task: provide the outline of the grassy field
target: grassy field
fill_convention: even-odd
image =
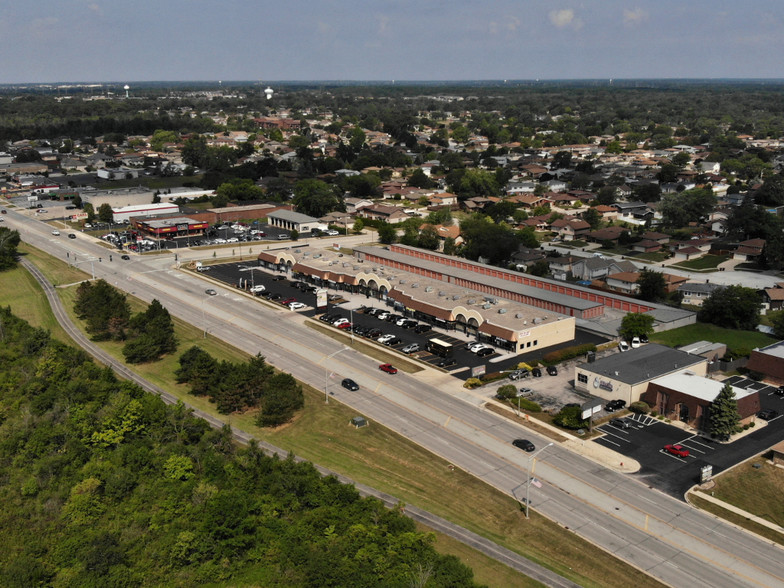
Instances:
[[[784,502],[780,499],[784,493],[784,470],[768,463],[766,459],[760,457],[742,464],[715,478],[716,486],[711,490],[714,497],[744,510],[779,526],[784,527]],[[779,542],[784,543],[784,535],[779,535]],[[761,467],[755,468],[755,463]],[[755,490],[749,493],[750,488]]]
[[[584,586],[609,587],[634,585],[641,588],[662,585],[643,573],[595,547],[534,512],[528,521],[524,518],[520,503],[375,422],[359,430],[348,423],[356,412],[336,402],[325,403],[323,392],[306,387],[306,407],[291,423],[275,430],[261,430],[255,426],[253,413],[224,416],[231,425],[239,427],[290,452],[345,474],[358,481],[399,497],[402,501],[422,507],[484,536],[543,565]],[[476,568],[477,580],[491,586],[532,586],[536,584],[457,542],[439,536],[439,547],[446,553],[453,553]],[[208,400],[189,395],[185,388],[174,383],[172,373],[178,364],[175,356],[159,362],[134,368],[143,376],[201,410],[215,412]],[[205,340],[201,329],[175,320],[176,334],[182,352],[196,343],[218,359],[244,361],[248,356],[209,336]],[[42,270],[52,279],[62,284],[79,281],[71,275],[72,269],[57,261],[42,259]],[[31,282],[18,279],[14,293],[19,301],[42,296]],[[58,289],[67,310],[72,308],[76,286]],[[32,324],[44,325],[47,308],[29,309]],[[120,359],[120,344],[102,345]],[[143,309],[143,303],[129,296],[133,311]],[[0,291],[0,303],[8,305],[7,288]],[[31,258],[42,254],[30,252]]]
[[[704,256],[694,259],[673,264],[673,267],[694,271],[700,271],[715,270],[719,264],[727,260],[728,256],[712,255],[704,255]]]
[[[775,338],[756,331],[739,331],[719,327],[714,325],[702,323],[698,323],[655,334],[650,337],[650,341],[670,346],[675,347],[703,340],[726,344],[729,349],[745,349],[750,350],[756,347],[763,347],[776,341]]]

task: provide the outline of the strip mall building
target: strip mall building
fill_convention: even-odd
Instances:
[[[575,338],[576,319],[588,319],[601,316],[606,306],[629,312],[658,311],[657,306],[629,298],[578,287],[568,283],[545,279],[430,251],[399,245],[385,247],[356,247],[353,257],[331,251],[297,247],[264,251],[259,256],[260,263],[271,269],[293,272],[319,286],[358,293],[385,301],[407,315],[447,329],[463,332],[502,348],[520,352],[567,343]],[[693,313],[683,312],[680,320],[693,322]]]

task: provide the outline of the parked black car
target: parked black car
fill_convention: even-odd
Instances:
[[[415,332],[418,333],[424,333],[429,331],[432,329],[431,325],[424,323],[419,323],[415,328]]]
[[[605,412],[612,412],[623,409],[626,405],[625,401],[620,399],[616,399],[608,402],[605,406]]]
[[[485,347],[476,352],[477,357],[484,357],[495,354],[495,349],[489,347]]]
[[[531,372],[532,376],[537,378],[542,376],[542,373],[540,368],[536,367],[531,370]]]
[[[556,366],[547,366],[546,370],[549,376],[554,376],[558,375],[558,371]]]
[[[764,409],[758,413],[757,417],[766,421],[772,420],[778,416],[778,412],[772,409]]]
[[[627,419],[619,418],[614,418],[609,421],[611,425],[623,429],[627,429],[631,428],[631,425]]]
[[[457,361],[453,358],[443,358],[436,363],[436,366],[444,368],[445,367],[449,367],[453,366],[457,364]]]

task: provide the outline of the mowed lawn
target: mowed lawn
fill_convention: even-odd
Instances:
[[[677,347],[702,340],[726,344],[729,350],[738,349],[750,350],[758,347],[763,347],[774,343],[777,339],[757,331],[745,331],[722,328],[715,325],[703,323],[696,323],[664,332],[652,334],[650,341],[673,347]]]
[[[208,399],[191,396],[185,387],[175,383],[173,375],[179,355],[193,345],[199,345],[216,358],[237,362],[247,361],[248,356],[211,336],[203,338],[203,330],[175,319],[176,336],[180,344],[178,353],[159,362],[132,367],[141,375],[195,407],[220,417],[230,424],[297,455],[351,477],[355,480],[396,496],[405,503],[417,505],[488,538],[545,566],[583,586],[610,587],[634,585],[640,588],[662,586],[658,582],[534,512],[529,520],[525,519],[519,502],[487,485],[405,438],[374,422],[367,427],[356,429],[348,423],[357,412],[333,400],[326,404],[323,391],[305,387],[306,406],[291,423],[274,430],[256,428],[254,412],[219,416]],[[535,582],[456,541],[436,534],[438,547],[445,553],[453,553],[475,569],[477,581],[492,586],[539,586]],[[42,268],[49,278],[61,284],[74,284],[87,276],[82,273],[65,276],[73,269],[50,257]],[[20,299],[43,296],[33,282],[17,280]],[[77,285],[57,289],[67,311],[71,313]],[[121,343],[101,343],[102,347],[121,360]],[[128,296],[133,312],[144,309],[144,303]],[[45,315],[48,307],[38,306],[38,313]],[[8,303],[0,290],[0,305]],[[34,317],[33,324],[40,324],[45,319]]]

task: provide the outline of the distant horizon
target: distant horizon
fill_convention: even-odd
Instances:
[[[630,78],[587,77],[583,78],[513,78],[417,79],[292,79],[268,80],[240,79],[167,79],[111,80],[64,80],[44,82],[0,82],[0,87],[37,87],[58,86],[62,87],[73,86],[85,87],[94,86],[121,86],[127,84],[131,86],[143,87],[149,85],[175,84],[182,85],[187,84],[214,85],[219,88],[223,86],[252,86],[333,84],[338,85],[387,85],[391,86],[420,85],[497,85],[569,83],[580,84],[591,84],[602,83],[608,86],[619,84],[652,82],[669,83],[784,83],[784,77],[646,77]]]

